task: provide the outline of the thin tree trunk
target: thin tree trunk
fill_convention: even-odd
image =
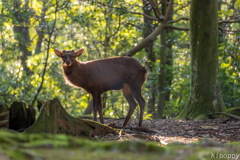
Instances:
[[[190,79],[191,77],[190,88],[190,96],[188,101],[184,109],[178,117],[178,118],[197,119],[208,119],[207,113],[222,112],[226,110],[222,98],[219,79],[219,73],[218,50],[218,1],[200,0],[191,0],[190,18],[190,29],[191,67],[191,72]]]
[[[172,41],[170,40],[170,41],[168,40],[166,46],[167,44],[167,48],[166,63],[166,85],[168,86],[166,90],[165,101],[170,101],[170,91],[169,87],[171,87],[173,77],[172,68],[173,70],[173,65],[172,48]],[[166,29],[167,39],[171,39],[172,39],[172,31],[174,30],[170,29]],[[173,10],[172,8],[171,14],[169,16],[168,20],[173,20]],[[169,3],[170,0],[168,0]]]
[[[163,117],[163,113],[165,102],[166,88],[165,84],[166,74],[166,30],[164,29],[161,33],[160,35],[161,37],[160,55],[160,66],[159,83],[159,98],[157,113],[157,118],[161,118]],[[163,0],[162,3],[162,13],[164,14],[166,13],[167,5],[166,0]]]
[[[1,18],[0,25],[1,33],[3,33],[3,28],[5,19],[4,18],[4,11],[3,13],[4,9],[3,5],[2,5],[1,12]],[[4,42],[5,44],[4,40],[5,42],[4,38],[4,34],[1,34],[1,38],[2,44],[1,42],[2,48],[1,46],[3,54],[5,54],[5,46]],[[2,4],[5,4],[4,3],[4,1],[2,0]]]
[[[156,85],[154,80],[151,80],[152,85],[151,85],[149,89],[150,93],[150,97],[147,104],[148,110],[148,114],[152,114],[152,118],[156,119],[154,118],[156,117],[155,112],[155,95]],[[153,70],[156,60],[155,54],[153,51],[154,40],[153,40],[145,47],[145,51],[149,54],[147,54],[149,62],[147,65],[150,71],[150,74],[154,74],[154,68]],[[150,35],[154,30],[154,27],[152,23],[152,20],[147,17],[144,17],[144,29],[143,31],[144,35],[144,39]],[[144,14],[147,15],[151,16],[151,10],[148,8],[144,8],[143,11]],[[144,6],[148,1],[146,0],[142,0]],[[148,77],[152,77],[154,76],[150,76]]]
[[[88,105],[83,114],[84,115],[91,115],[93,108],[93,99],[91,99],[88,103]]]
[[[37,54],[41,53],[41,48],[44,36],[45,22],[45,16],[46,10],[47,10],[45,6],[45,2],[43,2],[42,6],[42,10],[41,19],[39,25],[39,27],[37,31],[38,34],[38,38],[35,50],[35,54]]]
[[[107,8],[105,8],[104,13],[106,24],[105,33],[104,48],[104,58],[107,58],[107,54],[108,48],[109,39],[107,38],[108,36],[108,31],[107,33],[108,29],[108,21],[107,12],[108,14]],[[102,107],[103,111],[106,107],[107,96],[107,92],[105,92],[101,95],[103,95],[102,98],[102,106],[103,108]],[[103,112],[103,115],[105,115],[105,112]]]

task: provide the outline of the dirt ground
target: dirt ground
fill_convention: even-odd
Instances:
[[[141,129],[136,128],[138,124],[138,120],[130,120],[129,124],[127,125],[126,129],[123,130],[125,134],[120,136],[108,135],[101,138],[106,138],[110,140],[120,140],[118,141],[129,139],[129,140],[140,139],[155,141],[159,142],[163,146],[173,142],[188,143],[196,142],[201,139],[208,138],[213,139],[219,142],[224,143],[238,141],[240,141],[240,121],[236,120],[223,118],[218,118],[220,119],[204,120],[195,121],[191,120],[179,120],[169,119],[151,120],[147,120],[143,121],[143,128]],[[112,126],[119,126],[123,123],[124,119],[117,120],[115,119],[105,119],[105,124]]]

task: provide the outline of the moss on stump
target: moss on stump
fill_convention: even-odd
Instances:
[[[226,113],[227,111],[227,113],[235,115],[240,117],[240,108],[230,108],[228,109],[227,109]]]
[[[70,115],[65,111],[60,102],[57,98],[52,99],[54,100],[50,100],[45,103],[41,108],[39,116],[35,123],[24,132],[29,133],[46,133],[57,134],[61,133],[70,135],[75,136],[84,136],[103,135],[110,134],[110,133],[114,134],[118,134],[117,131],[107,126],[94,121],[88,120],[84,120],[75,118]]]

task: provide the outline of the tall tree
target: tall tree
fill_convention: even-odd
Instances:
[[[27,66],[26,59],[27,61],[28,56],[32,55],[31,54],[31,52],[29,49],[30,43],[31,45],[29,30],[29,25],[30,21],[29,14],[30,14],[29,9],[29,0],[24,0],[25,4],[24,5],[20,4],[23,2],[20,0],[15,0],[13,1],[14,5],[13,9],[14,11],[14,19],[13,17],[14,25],[13,29],[15,36],[15,38],[18,42],[19,50],[21,53],[21,61],[24,71],[26,71],[28,75],[29,73],[30,75],[30,70]]]
[[[218,45],[218,1],[200,0],[192,0],[190,10],[190,37],[191,67],[191,71],[190,96],[188,102],[178,118],[199,119],[204,119],[209,118],[205,115],[208,113],[220,111],[224,111],[226,109],[223,102],[222,97],[220,86],[219,78]]]
[[[156,87],[156,83],[154,79],[152,79],[150,89],[149,87],[150,94],[149,99],[147,104],[148,110],[148,114],[152,114],[152,117],[155,118],[155,105]],[[147,65],[150,71],[150,74],[154,74],[154,65],[156,61],[156,57],[154,51],[153,53],[154,40],[153,40],[149,42],[145,48],[145,52],[147,52],[147,55],[149,63],[147,63]],[[143,35],[144,39],[150,35],[154,30],[153,20],[148,17],[145,16],[144,19],[144,24]],[[146,15],[151,16],[151,10],[152,12],[151,6],[150,8],[148,4],[147,6],[146,5],[148,2],[147,0],[142,0],[143,6],[145,6],[147,7],[145,7],[143,7],[143,13]],[[151,77],[153,77],[152,75]]]
[[[165,84],[166,72],[165,68],[166,70],[166,31],[167,30],[163,29],[160,34],[161,39],[160,52],[160,63],[159,84],[159,93],[157,113],[157,118],[162,118],[163,114],[164,107],[165,103],[166,87]],[[162,14],[165,15],[167,8],[167,0],[162,0]]]
[[[166,45],[167,49],[166,58],[166,69],[165,67],[166,73],[166,90],[165,101],[170,101],[170,90],[171,90],[170,88],[172,83],[173,75],[172,70],[173,72],[173,63],[172,46],[172,34],[173,30],[171,29],[166,29],[166,34],[167,38]],[[171,13],[168,18],[169,21],[173,20],[173,7]],[[167,1],[170,2],[170,0]]]

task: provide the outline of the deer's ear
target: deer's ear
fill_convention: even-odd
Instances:
[[[75,52],[75,56],[79,57],[80,56],[81,56],[84,51],[84,49],[82,48],[80,49]]]
[[[62,57],[62,52],[56,49],[54,49],[55,54],[59,57]]]

